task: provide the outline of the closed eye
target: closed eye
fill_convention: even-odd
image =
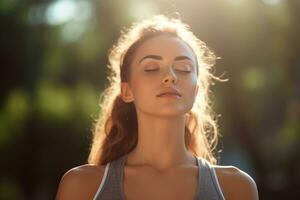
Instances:
[[[178,70],[179,72],[190,73],[192,71],[184,70]]]
[[[146,69],[143,71],[149,72],[153,71],[157,71],[159,69]]]
[[[151,72],[159,70],[157,69],[147,69],[143,71],[147,72]],[[178,70],[177,68],[177,71],[185,73],[191,73],[191,71],[183,70]]]

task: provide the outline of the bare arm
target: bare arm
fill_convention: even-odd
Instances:
[[[257,187],[255,182],[252,177],[243,171],[235,167],[228,167],[226,168],[216,168],[216,170],[221,187],[226,200],[241,200],[239,199],[248,200],[257,200],[259,199]]]
[[[104,167],[100,167],[88,165],[83,165],[78,167],[77,167],[70,170],[64,174],[59,184],[56,196],[56,200],[70,200],[68,199],[77,200],[86,200],[90,199],[92,200],[99,186],[103,176],[104,171]]]

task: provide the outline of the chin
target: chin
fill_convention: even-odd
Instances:
[[[160,111],[155,113],[152,112],[154,116],[155,115],[162,117],[173,117],[180,116],[184,115],[190,111],[188,110],[173,110],[175,109],[171,110],[163,109],[162,110],[158,110]]]
[[[184,105],[170,106],[167,105],[163,106],[156,106],[148,107],[145,109],[140,109],[140,111],[148,115],[150,115],[160,117],[172,117],[181,116],[186,114],[191,111],[192,107],[192,105],[186,106],[188,105],[182,106]]]

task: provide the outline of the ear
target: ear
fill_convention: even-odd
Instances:
[[[128,83],[127,82],[123,82],[122,84],[121,82],[121,97],[124,102],[128,103],[134,101],[134,98],[130,87]]]

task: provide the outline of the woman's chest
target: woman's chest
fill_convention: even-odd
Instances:
[[[184,199],[189,200],[193,200],[196,195],[198,184],[198,169],[196,168],[182,170],[168,175],[160,175],[147,171],[141,171],[125,170],[124,173],[123,191],[126,198],[126,200],[141,200],[139,199],[148,200],[180,200]]]

